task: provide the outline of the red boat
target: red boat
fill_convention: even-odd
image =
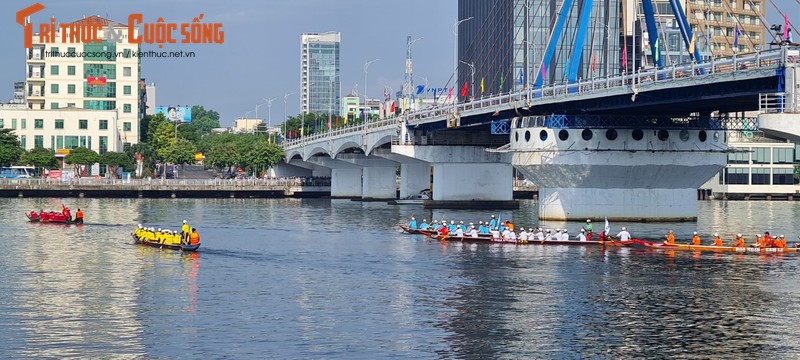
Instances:
[[[70,217],[68,218],[63,212],[47,211],[42,211],[38,213],[33,211],[24,214],[30,222],[50,223],[59,224],[83,224],[82,219],[73,219]]]

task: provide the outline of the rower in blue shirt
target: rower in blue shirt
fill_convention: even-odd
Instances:
[[[421,224],[420,225],[419,229],[422,230],[427,230],[429,226],[426,220],[427,219],[423,219]]]
[[[412,216],[410,221],[408,225],[409,228],[413,230],[417,230],[417,224],[415,218]]]

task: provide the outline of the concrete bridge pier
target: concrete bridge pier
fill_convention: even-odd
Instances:
[[[513,207],[513,182],[512,168],[508,154],[486,152],[483,147],[471,146],[434,146],[392,145],[392,153],[425,161],[433,164],[433,201],[449,202],[455,207],[483,207],[474,201],[495,202],[489,207],[502,208]]]
[[[400,175],[399,198],[403,199],[411,195],[418,195],[422,190],[431,188],[431,164],[420,160],[393,153],[388,149],[377,149],[373,151],[373,155],[393,161],[400,164]]]
[[[345,161],[336,160],[326,156],[315,156],[310,158],[307,162],[330,169],[331,185],[331,198],[362,198],[362,167]]]
[[[397,188],[397,167],[398,163],[383,158],[372,156],[367,156],[360,154],[340,154],[336,159],[362,167],[362,186],[361,195],[364,200],[379,199],[387,200],[396,198]]]
[[[287,163],[281,163],[277,164],[272,168],[273,176],[280,178],[281,177],[313,177],[311,176],[323,177],[331,175],[331,169],[315,164],[296,159],[292,159]]]

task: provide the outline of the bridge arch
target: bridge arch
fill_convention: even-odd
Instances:
[[[370,143],[368,146],[366,153],[368,155],[372,153],[374,149],[378,148],[386,144],[390,143],[394,135],[387,135],[380,138],[376,141]]]
[[[312,157],[318,154],[322,154],[327,155],[332,157],[328,150],[324,147],[319,145],[313,147],[312,148],[311,146],[310,151],[306,151],[304,155],[304,160],[307,160],[306,161]]]
[[[343,152],[348,149],[356,148],[360,150],[361,149],[361,144],[359,144],[353,141],[346,141],[339,146],[332,156],[334,158],[339,154]]]
[[[288,164],[291,160],[303,160],[302,155],[302,154],[299,148],[297,148],[286,152],[285,156],[285,160]]]

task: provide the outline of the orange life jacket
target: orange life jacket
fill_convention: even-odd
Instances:
[[[674,234],[668,234],[667,237],[667,243],[669,244],[673,244],[675,243],[675,239]]]
[[[700,237],[698,235],[694,235],[692,241],[692,245],[701,245]]]
[[[715,246],[723,246],[723,242],[722,242],[721,238],[717,237],[715,239]]]
[[[744,238],[740,237],[739,237],[736,239],[737,243],[736,242],[735,247],[745,247],[745,243]]]
[[[82,219],[84,216],[83,212],[79,210],[79,211],[76,212],[76,218],[78,219]]]
[[[190,245],[196,245],[200,242],[200,238],[198,233],[196,232],[194,232],[190,234]]]

